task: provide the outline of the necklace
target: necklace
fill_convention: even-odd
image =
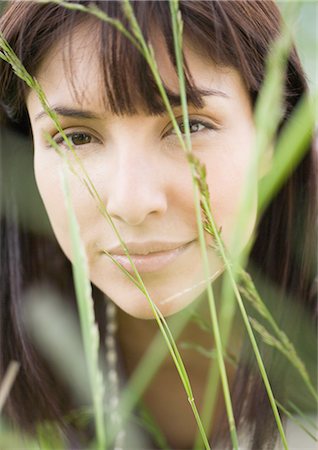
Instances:
[[[111,429],[117,430],[118,431],[114,440],[113,450],[124,450],[125,430],[124,432],[122,421],[118,407],[119,407],[119,382],[118,359],[116,342],[117,322],[117,312],[116,307],[112,301],[107,300],[106,307],[106,325],[105,346],[107,369],[106,378],[108,395],[107,396],[107,410]]]

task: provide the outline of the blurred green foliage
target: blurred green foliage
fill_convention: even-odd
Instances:
[[[310,88],[314,91],[318,88],[318,0],[309,0],[307,1],[300,1],[300,10],[294,29],[292,30],[294,39],[303,65],[308,78]],[[287,0],[277,2],[283,15]]]

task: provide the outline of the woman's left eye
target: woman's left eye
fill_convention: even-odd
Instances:
[[[190,119],[189,122],[189,128],[190,134],[194,134],[207,130],[214,130],[217,128],[211,122],[205,121],[201,119]],[[179,122],[178,125],[180,130],[182,134],[185,134],[185,126],[184,122]],[[176,134],[176,132],[174,128],[171,130],[171,134]]]

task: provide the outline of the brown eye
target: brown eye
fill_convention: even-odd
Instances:
[[[72,132],[66,133],[66,137],[67,137],[70,143],[74,148],[91,144],[95,144],[100,142],[98,138],[95,137],[89,133],[87,133],[84,131],[76,131]],[[62,136],[59,136],[54,139],[56,143],[60,146],[67,148],[68,147],[66,142],[65,141]]]
[[[195,118],[189,120],[189,128],[190,134],[194,134],[210,130],[216,130],[216,127],[211,123],[207,121],[200,119],[195,119]],[[180,122],[178,125],[180,130],[182,134],[185,134],[185,127],[184,122]],[[171,130],[171,134],[176,134],[175,130]]]
[[[79,132],[75,132],[77,133],[73,133],[68,136],[71,142],[74,146],[78,146],[87,144],[91,143],[92,139],[93,138],[89,135],[85,133]]]

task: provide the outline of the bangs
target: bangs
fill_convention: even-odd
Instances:
[[[132,115],[141,110],[150,115],[159,115],[164,113],[166,109],[154,77],[144,56],[136,46],[113,25],[95,18],[86,12],[79,16],[75,15],[71,18],[72,22],[68,38],[67,55],[65,59],[66,65],[72,58],[72,35],[77,26],[86,21],[91,21],[93,32],[96,36],[95,41],[96,46],[94,50],[98,52],[98,58],[102,75],[101,95],[105,109],[117,115]],[[150,43],[154,36],[154,30],[161,36],[169,59],[177,73],[171,21],[169,3],[167,2],[137,1],[132,4],[136,18],[146,42]],[[119,1],[100,1],[102,2],[85,2],[87,7],[92,3],[113,19],[118,19],[132,35],[131,26],[123,11],[123,4]],[[185,60],[184,69],[187,99],[188,103],[198,108],[202,107],[204,103],[202,97],[206,92],[197,88],[194,84]],[[181,104],[179,92],[173,92],[162,82],[171,105],[175,107]],[[80,101],[76,88],[75,76],[72,72],[71,62],[69,63],[68,72],[70,74],[71,84],[78,101]]]
[[[76,76],[70,63],[72,54],[72,38],[78,26],[84,23],[90,23],[89,38],[94,38],[92,53],[97,51],[102,77],[102,83],[100,95],[106,109],[117,115],[131,115],[141,110],[152,115],[163,114],[166,109],[152,73],[144,57],[132,42],[112,25],[96,18],[86,12],[68,9],[58,4],[20,1],[11,4],[8,13],[0,23],[0,27],[28,72],[34,76],[52,47],[62,38],[66,38],[66,45],[64,49],[65,64],[68,69],[69,79],[76,97],[80,101],[76,86]],[[261,2],[251,2],[247,0],[234,2],[180,0],[179,7],[182,16],[184,41],[203,59],[220,67],[231,67],[238,70],[254,104],[263,79],[265,58],[269,47],[267,35],[274,33],[261,34],[262,27],[255,28],[253,17],[259,9],[265,8]],[[160,36],[172,66],[177,74],[169,1],[130,1],[130,3],[146,43]],[[28,90],[24,82],[13,76],[11,69],[0,61],[0,90],[1,106],[7,118],[29,132],[28,116],[25,105],[25,100]],[[90,0],[79,3],[84,6],[97,7],[111,18],[119,20],[132,35],[131,26],[123,10],[123,1],[94,1]],[[186,91],[188,103],[199,109],[204,105],[203,96],[208,93],[196,87],[184,57],[184,70]],[[169,87],[164,86],[172,106],[180,106],[179,92],[170,92]],[[10,22],[10,14],[14,14],[17,19],[14,26]],[[275,18],[271,17],[268,26],[273,26]]]

